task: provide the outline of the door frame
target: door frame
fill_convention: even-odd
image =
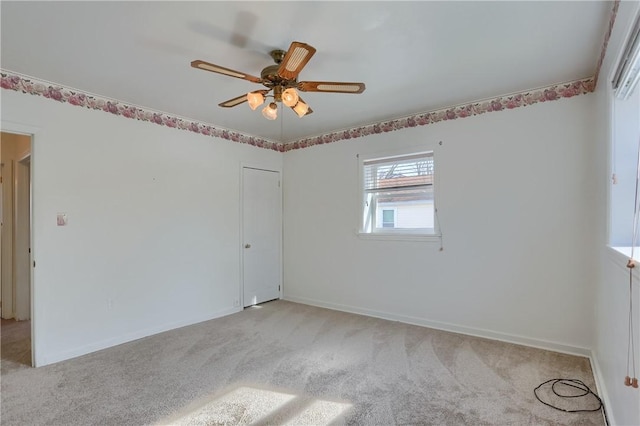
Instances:
[[[283,184],[283,176],[282,169],[262,164],[240,162],[239,171],[240,178],[239,193],[239,260],[239,278],[238,299],[234,300],[234,307],[238,307],[240,311],[244,309],[244,213],[244,169],[246,168],[279,173],[280,181],[279,193],[281,208],[280,254],[280,261],[278,266],[280,271],[280,284],[279,299],[283,299],[284,285],[283,267],[284,225]]]
[[[0,180],[2,180],[2,230],[0,240],[2,246],[0,260],[1,269],[0,290],[2,297],[3,312],[2,314],[4,318],[15,318],[15,307],[16,303],[15,292],[15,216],[15,209],[14,166],[15,160],[4,158],[0,166]]]
[[[35,245],[34,208],[34,189],[35,152],[36,140],[40,131],[39,127],[27,124],[18,123],[4,120],[0,120],[0,131],[28,136],[31,138],[30,147],[30,168],[29,172],[30,184],[30,221],[30,237],[29,235],[31,251],[29,261],[31,266],[30,271],[30,298],[31,334],[30,338],[31,342],[31,367],[37,367],[42,364],[38,357],[38,350],[39,346],[37,327],[36,328],[38,313],[36,309],[37,291],[35,267]]]
[[[16,177],[14,191],[14,226],[16,226],[14,232],[14,298],[15,302],[14,307],[14,314],[17,321],[18,319],[20,300],[24,300],[19,295],[18,271],[23,265],[29,268],[29,281],[31,278],[31,264],[30,251],[22,252],[18,251],[19,244],[18,240],[25,243],[29,246],[31,243],[30,237],[31,233],[31,184],[30,180],[26,182],[23,177],[31,178],[30,172],[31,168],[31,145],[28,153],[16,159],[14,172]],[[20,219],[25,212],[28,219],[28,229],[29,237],[25,240],[21,230],[15,225],[21,223]],[[24,212],[23,205],[25,191],[28,196],[27,200],[29,203],[28,211]],[[29,305],[29,320],[31,317],[30,313],[31,308]],[[29,293],[29,303],[31,298]]]

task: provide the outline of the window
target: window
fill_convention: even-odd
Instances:
[[[367,234],[402,234],[435,235],[434,180],[434,164],[433,151],[397,156],[391,156],[361,159],[360,166],[361,174],[362,218],[360,232]]]
[[[628,39],[624,50],[613,79],[612,84],[616,98],[623,99],[628,99],[633,92],[640,79],[640,14],[628,38]]]
[[[609,233],[609,241],[610,245],[624,251],[632,245],[632,233],[634,219],[635,185],[638,162],[638,152],[640,136],[640,91],[638,83],[640,79],[640,14],[631,29],[612,78],[612,83],[609,90],[612,115],[611,127],[612,131],[611,164],[612,169],[610,193],[609,218],[610,222]]]

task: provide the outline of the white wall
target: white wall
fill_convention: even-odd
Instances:
[[[600,201],[597,206],[598,222],[594,230],[597,237],[598,261],[599,270],[595,301],[596,313],[593,351],[596,371],[600,380],[600,388],[605,397],[605,402],[613,424],[628,425],[640,425],[640,400],[638,390],[623,385],[627,364],[627,334],[629,294],[629,278],[626,266],[627,259],[606,247],[608,240],[607,232],[608,216],[606,200],[617,192],[623,191],[620,187],[614,188],[610,187],[611,168],[609,164],[611,140],[610,81],[625,39],[634,18],[640,9],[640,3],[622,1],[620,5],[615,25],[600,75],[600,80],[595,94],[596,100],[596,136],[598,141],[594,171],[598,179],[597,184],[593,189],[593,197]],[[634,303],[636,307],[635,327],[637,348],[640,341],[640,328],[638,324],[638,307],[640,307],[640,288],[634,283]],[[631,226],[629,219],[633,213],[633,199],[627,204],[631,210],[624,214],[619,214],[611,219],[618,222],[622,221]],[[622,238],[619,227],[612,227],[610,237],[612,241],[618,243]],[[632,197],[633,193],[626,193]]]
[[[2,126],[8,130],[18,127],[36,128],[32,157],[33,176],[34,254],[37,265],[34,271],[34,313],[37,366],[46,364],[179,326],[197,322],[236,311],[233,303],[239,296],[240,243],[239,238],[240,163],[245,162],[281,169],[283,157],[280,153],[76,107],[42,98],[4,90],[2,94]],[[56,216],[59,212],[68,214],[68,227],[56,227]]]
[[[595,208],[598,202],[593,195],[593,119],[594,95],[586,95],[527,107],[293,151],[285,154],[284,212],[285,234],[284,294],[287,299],[557,349],[589,354],[593,335],[594,245]],[[359,239],[355,234],[358,214],[358,169],[355,155],[422,145],[427,149],[435,144],[436,198],[444,239],[444,251],[438,251],[440,243]]]

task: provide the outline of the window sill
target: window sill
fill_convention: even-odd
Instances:
[[[631,247],[619,247],[607,246],[607,251],[610,259],[613,263],[617,265],[623,270],[628,272],[629,270],[626,266],[630,256],[631,252]],[[637,285],[640,280],[640,248],[636,247],[634,254],[634,259],[637,267],[633,268],[634,284]]]
[[[609,250],[609,254],[613,260],[617,261],[626,265],[628,260],[631,255],[631,247],[620,247],[606,246]],[[633,258],[636,262],[640,263],[640,247],[636,247],[633,254],[634,254]]]
[[[421,234],[399,233],[383,233],[379,232],[373,233],[364,233],[358,232],[357,234],[358,238],[366,240],[377,240],[400,241],[410,241],[433,242],[440,242],[441,236],[437,234]]]

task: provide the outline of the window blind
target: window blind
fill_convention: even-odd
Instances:
[[[408,156],[382,159],[367,160],[363,162],[364,174],[364,190],[369,193],[374,192],[383,192],[404,191],[412,189],[425,189],[430,188],[433,184],[434,171],[433,152],[430,152]]]
[[[640,16],[638,16],[625,47],[625,49],[617,68],[616,72],[612,81],[612,85],[616,96],[622,99],[626,99],[631,93],[640,79]]]

